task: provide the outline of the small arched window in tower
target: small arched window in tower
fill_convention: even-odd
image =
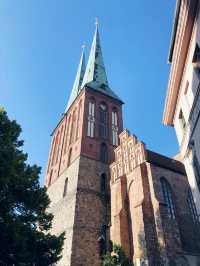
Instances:
[[[107,182],[107,178],[105,173],[101,174],[100,184],[101,188],[99,189],[101,189],[101,193],[104,194],[106,193]]]
[[[191,190],[192,189],[189,189],[187,197],[187,203],[190,211],[191,217],[192,215],[193,222],[197,222],[199,221],[197,212],[193,197]]]
[[[170,185],[166,179],[162,177],[161,180],[160,178],[162,188],[163,196],[164,201],[167,207],[169,216],[171,219],[175,219],[175,208],[172,196],[172,191]]]
[[[115,107],[112,112],[112,143],[114,146],[118,146],[118,120],[117,111]]]
[[[71,161],[72,157],[71,159],[72,155],[72,149],[71,147],[69,151],[68,158],[67,166],[68,168],[71,163]]]
[[[88,108],[88,121],[87,136],[94,138],[92,137],[94,137],[94,133],[95,117],[95,104],[93,100],[92,99],[89,101]]]
[[[68,178],[65,179],[65,180],[63,193],[63,197],[65,197],[67,194],[68,180]]]
[[[100,160],[101,162],[106,163],[108,162],[108,152],[107,145],[104,143],[102,143],[100,147]]]
[[[107,106],[103,103],[101,103],[99,107],[99,137],[106,139],[108,135],[108,115]]]

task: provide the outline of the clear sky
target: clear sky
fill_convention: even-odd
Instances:
[[[94,25],[95,17],[99,18],[99,28],[105,65],[110,86],[125,102],[123,114],[124,118],[124,126],[146,143],[149,149],[156,151],[168,156],[174,156],[178,151],[176,139],[173,128],[162,125],[162,118],[168,79],[169,69],[167,62],[175,4],[175,0],[171,1],[156,0],[152,1],[144,0],[106,0],[97,1],[91,0],[20,0],[16,1],[8,0],[0,0],[0,103],[7,111],[10,117],[17,120],[21,124],[23,131],[22,137],[25,141],[24,149],[29,155],[29,162],[42,166],[41,183],[43,184],[44,173],[48,156],[50,141],[50,133],[55,126],[65,108],[74,79],[80,55],[82,42],[87,44],[86,55],[88,55],[95,27]]]

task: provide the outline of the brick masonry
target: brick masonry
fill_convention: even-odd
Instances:
[[[160,265],[200,265],[199,223],[193,223],[189,207],[187,201],[189,186],[182,163],[158,154],[152,152],[146,149],[145,144],[137,140],[136,136],[130,136],[128,131],[124,130],[120,135],[120,144],[115,151],[115,160],[111,167],[111,219],[112,223],[111,232],[111,237],[112,241],[121,245],[124,249],[127,255],[131,257],[135,263],[153,266]],[[167,206],[163,196],[163,192],[160,181],[161,177],[165,178],[171,188],[173,201],[175,208],[175,219],[170,218]]]

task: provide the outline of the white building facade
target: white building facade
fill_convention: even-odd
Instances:
[[[164,110],[163,121],[165,125],[173,126],[175,129],[180,149],[180,159],[184,162],[189,182],[195,203],[196,203],[196,211],[200,217],[200,5],[198,0],[177,0],[170,50],[169,57],[169,62],[171,65],[169,80]]]

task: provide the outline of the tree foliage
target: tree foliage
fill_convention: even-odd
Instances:
[[[102,266],[133,266],[133,265],[130,260],[125,254],[122,248],[118,245],[114,244],[113,247],[113,252],[111,254],[107,254],[103,256],[103,259]]]
[[[18,139],[21,132],[20,126],[14,121],[9,120],[6,112],[0,108],[0,265],[50,265],[56,262],[60,259],[64,237],[64,233],[57,237],[49,233],[52,223],[53,218],[52,214],[45,212],[49,205],[50,201],[45,188],[40,187],[39,181],[40,167],[35,165],[31,166],[27,163],[27,155],[22,151],[23,141]]]

